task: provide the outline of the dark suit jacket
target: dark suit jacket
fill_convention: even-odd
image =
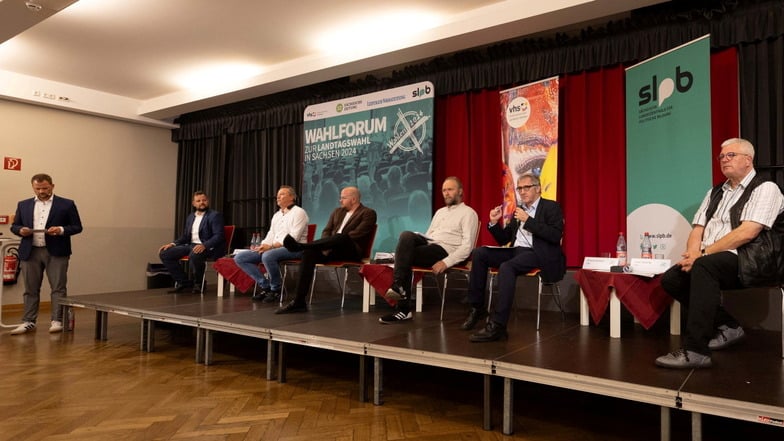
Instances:
[[[225,255],[226,251],[226,247],[224,233],[224,221],[220,212],[208,209],[205,213],[199,227],[199,237],[206,250],[208,258],[216,258]],[[182,234],[174,243],[177,245],[187,245],[191,243],[191,231],[195,218],[195,214],[191,213],[186,219],[185,226]]]
[[[564,220],[561,208],[557,202],[541,198],[536,213],[536,217],[530,217],[522,227],[533,234],[533,250],[542,265],[542,276],[547,281],[559,281],[563,278],[566,269],[565,260],[561,245],[564,226]],[[511,242],[513,247],[517,230],[520,224],[518,220],[512,219],[504,229],[499,222],[488,229],[500,246]]]
[[[342,234],[348,235],[354,243],[358,255],[363,256],[364,252],[370,244],[373,239],[373,233],[377,220],[377,216],[375,210],[360,204],[343,229]],[[347,213],[343,207],[339,207],[332,212],[326,225],[322,233],[322,238],[335,235],[340,227]]]
[[[48,253],[53,256],[70,256],[72,253],[70,236],[80,233],[83,229],[77,209],[73,200],[53,195],[52,205],[45,228],[53,226],[61,226],[64,230],[63,234],[55,236],[45,235],[45,242]],[[34,228],[34,210],[36,197],[19,201],[11,230],[17,236],[22,227]],[[27,260],[30,256],[33,245],[33,235],[22,237],[19,248],[19,260]]]

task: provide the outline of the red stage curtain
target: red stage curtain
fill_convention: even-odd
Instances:
[[[738,52],[735,46],[712,54],[710,59],[711,65],[711,112],[712,134],[712,157],[715,158],[720,152],[722,142],[727,139],[740,136]],[[718,161],[713,160],[713,181],[714,185],[726,180],[721,171]]]
[[[594,71],[581,73],[562,77],[560,121],[562,129],[560,147],[559,199],[564,210],[565,222],[564,248],[568,267],[582,266],[583,256],[594,256],[601,252],[613,251],[618,232],[626,230],[626,186],[624,69],[620,65]]]
[[[618,232],[626,232],[626,186],[624,69],[621,65],[560,77],[561,90],[558,199],[564,209],[565,221],[564,247],[568,267],[580,267],[585,256],[595,256],[602,252],[613,252]],[[445,177],[454,175],[462,178],[465,188],[465,201],[478,212],[482,226],[486,223],[489,209],[501,203],[500,103],[497,89],[436,98],[436,110],[434,162],[434,209],[443,206],[439,188]],[[711,82],[712,134],[715,155],[722,140],[739,135],[737,50],[730,48],[711,55]],[[494,244],[491,236],[482,228],[478,244]],[[724,177],[714,168],[714,179],[720,182]]]
[[[444,205],[440,190],[444,179],[449,176],[456,176],[462,180],[464,187],[464,201],[478,213],[481,225],[486,224],[489,210],[502,202],[501,181],[501,143],[500,136],[501,114],[498,90],[485,90],[476,92],[436,98],[436,112],[433,182],[433,200],[434,210]],[[480,228],[479,245],[496,244],[485,228]]]

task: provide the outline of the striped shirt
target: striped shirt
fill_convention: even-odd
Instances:
[[[703,249],[711,245],[729,233],[732,229],[730,218],[730,210],[742,195],[752,178],[757,174],[753,169],[740,183],[735,189],[731,188],[729,181],[725,182],[722,187],[722,197],[715,212],[706,225],[706,212],[710,202],[711,190],[709,190],[696,213],[692,224],[704,226],[702,245]],[[741,214],[740,221],[752,221],[760,224],[769,229],[774,223],[776,218],[784,209],[784,197],[776,184],[772,182],[764,182],[754,189]],[[729,251],[737,253],[737,249]]]

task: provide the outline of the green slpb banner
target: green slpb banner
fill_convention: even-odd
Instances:
[[[685,247],[693,216],[712,182],[711,160],[710,59],[710,36],[707,35],[626,69],[627,212],[627,225],[630,258],[640,257],[638,246],[644,233],[649,232],[653,243],[653,252],[661,257],[677,261]]]

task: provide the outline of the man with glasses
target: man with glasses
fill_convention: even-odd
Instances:
[[[499,221],[502,215],[502,206],[498,206],[490,210],[488,229],[501,248],[495,247],[480,247],[475,249],[473,254],[468,297],[471,309],[461,329],[472,330],[480,320],[488,316],[486,309],[484,295],[486,288],[489,267],[498,267],[499,290],[493,313],[482,330],[469,336],[471,342],[487,342],[507,338],[506,326],[514,298],[517,276],[537,268],[541,269],[545,281],[557,281],[562,279],[565,272],[565,257],[561,248],[561,239],[563,234],[564,220],[561,208],[557,202],[541,198],[541,188],[539,178],[531,174],[524,174],[518,178],[516,187],[521,205],[515,208],[513,219],[503,228]]]
[[[435,274],[440,274],[448,268],[466,260],[475,244],[478,230],[478,214],[463,202],[463,186],[460,180],[455,176],[446,178],[442,185],[442,193],[445,205],[436,212],[427,231],[424,235],[406,230],[400,234],[395,252],[395,262],[393,270],[393,285],[386,293],[386,298],[396,300],[396,311],[378,318],[381,324],[390,324],[402,322],[412,318],[410,298],[412,279],[412,266],[430,267]]]
[[[742,339],[745,333],[736,320],[721,307],[721,290],[743,288],[746,274],[756,274],[773,256],[758,249],[755,240],[760,234],[780,236],[783,222],[784,197],[776,184],[757,177],[753,164],[754,147],[748,140],[733,138],[723,142],[718,160],[726,181],[708,191],[694,217],[692,230],[688,238],[683,258],[662,275],[661,286],[684,307],[687,322],[680,349],[656,359],[656,365],[667,368],[703,368],[712,366],[711,351],[723,349]],[[749,257],[740,258],[739,252]]]

